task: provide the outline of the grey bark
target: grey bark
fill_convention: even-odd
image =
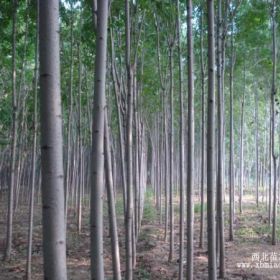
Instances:
[[[207,9],[208,13],[207,17],[208,25],[208,107],[207,138],[207,221],[208,243],[208,274],[209,280],[216,280],[217,276],[216,259],[216,243],[215,220],[215,65],[214,22],[214,0],[207,0]]]
[[[276,245],[277,241],[276,231],[277,223],[277,184],[276,182],[277,178],[277,174],[276,165],[277,157],[275,149],[275,131],[276,127],[275,120],[275,101],[277,89],[276,86],[276,61],[277,57],[276,42],[276,4],[275,0],[273,0],[272,3],[272,61],[273,65],[272,78],[271,104],[272,108],[272,142],[271,147],[272,145],[273,171],[273,207],[272,230],[272,245]]]
[[[200,54],[201,76],[201,109],[202,113],[201,114],[201,199],[200,220],[200,234],[199,247],[202,248],[204,247],[204,227],[205,221],[204,206],[204,202],[205,168],[205,67],[204,63],[203,46],[203,14],[202,9],[201,7],[200,24]]]
[[[132,136],[133,104],[133,73],[131,65],[131,50],[130,17],[130,0],[125,0],[125,12],[126,20],[125,24],[126,44],[126,60],[127,82],[127,107],[126,130],[126,142],[127,176],[127,206],[125,219],[126,231],[126,280],[132,280],[133,276],[133,191],[132,156]]]
[[[68,198],[68,194],[70,190],[70,172],[71,150],[72,149],[71,142],[71,134],[72,126],[73,104],[73,23],[73,6],[71,3],[71,20],[70,35],[71,39],[70,46],[70,67],[69,88],[69,102],[68,106],[69,108],[68,117],[67,124],[68,122],[67,129],[67,151],[66,164],[65,185],[65,219],[66,229],[67,227],[67,218]]]
[[[173,196],[173,157],[174,153],[173,138],[174,129],[173,124],[173,46],[174,43],[171,38],[171,42],[169,42],[169,62],[170,84],[169,98],[170,106],[170,117],[169,138],[169,191],[169,206],[170,212],[169,216],[170,232],[169,239],[170,237],[169,250],[169,255],[168,260],[172,262],[174,250],[174,217]]]
[[[193,251],[194,227],[193,223],[194,223],[193,195],[194,165],[194,64],[193,47],[192,24],[192,0],[187,0],[187,33],[188,73],[188,142],[187,165],[187,279],[193,279]]]
[[[37,107],[38,97],[37,99],[38,91],[38,58],[39,36],[39,1],[37,0],[36,3],[36,10],[37,14],[36,25],[36,38],[35,57],[34,80],[34,100],[33,123],[33,136],[32,159],[32,170],[31,189],[30,193],[29,216],[28,240],[27,258],[26,269],[26,276],[27,280],[31,280],[32,272],[31,274],[32,251],[33,224],[34,208],[34,198],[36,178],[36,170],[37,148],[37,126],[38,120],[37,116],[38,112]]]
[[[230,150],[229,171],[229,205],[230,203],[229,210],[229,240],[232,241],[234,236],[233,232],[234,214],[234,202],[235,196],[234,175],[234,137],[233,110],[233,79],[234,61],[233,30],[233,18],[232,16],[231,31],[231,55],[230,76]]]
[[[13,16],[12,39],[12,108],[13,116],[12,114],[13,123],[12,121],[11,150],[10,168],[9,187],[8,207],[7,220],[7,230],[6,245],[4,259],[9,260],[11,256],[12,245],[13,227],[13,209],[14,199],[15,177],[16,160],[17,142],[18,116],[18,109],[17,107],[18,103],[17,99],[16,80],[16,44],[17,36],[16,38],[17,30],[16,26],[17,22],[17,9],[18,1],[14,0],[13,3],[14,10],[13,11]]]
[[[110,233],[111,241],[112,257],[114,277],[115,280],[121,280],[120,260],[118,236],[117,221],[115,206],[115,200],[113,187],[112,166],[111,156],[110,149],[110,145],[109,132],[107,116],[105,114],[105,120],[104,127],[105,131],[104,137],[105,145],[104,149],[105,157],[105,168],[106,184],[108,204],[109,217]]]
[[[217,224],[218,244],[217,242],[219,253],[219,274],[220,278],[224,278],[225,273],[224,254],[224,224],[223,203],[224,181],[224,106],[223,85],[224,77],[223,72],[223,68],[224,62],[222,57],[224,49],[223,50],[222,27],[222,4],[221,0],[218,0],[218,11],[217,46],[217,103],[217,114],[218,120],[217,124],[218,132],[218,140],[217,171]]]
[[[123,131],[122,126],[123,128],[123,122],[121,116],[121,106],[120,102],[121,96],[121,87],[119,78],[117,74],[116,66],[115,62],[114,39],[112,29],[109,30],[111,30],[110,34],[111,42],[111,53],[112,63],[111,68],[113,81],[114,85],[114,89],[116,100],[117,114],[118,122],[119,140],[121,159],[121,172],[122,176],[123,194],[123,202],[124,214],[126,210],[127,195],[126,180],[126,171],[125,162],[124,149],[125,151],[124,144],[124,138]]]
[[[180,111],[180,132],[179,138],[180,136],[179,165],[179,169],[180,175],[179,173],[180,181],[179,183],[180,187],[180,230],[179,234],[180,238],[179,259],[179,279],[182,280],[184,276],[183,270],[184,260],[184,240],[185,208],[185,175],[184,177],[185,169],[185,164],[184,159],[185,161],[184,150],[184,109],[183,84],[183,75],[182,70],[183,72],[181,49],[181,25],[180,8],[180,4],[179,0],[176,1],[177,7],[177,16],[176,20],[177,32],[178,47],[179,65],[179,89]]]
[[[79,158],[79,172],[77,188],[78,188],[78,207],[77,205],[78,210],[77,219],[77,223],[78,233],[81,233],[82,223],[82,200],[83,180],[83,153],[82,148],[83,150],[82,141],[82,135],[81,131],[82,127],[82,115],[81,111],[82,103],[81,105],[82,89],[82,74],[81,53],[81,48],[79,43],[78,48],[78,60],[79,66],[78,73],[79,71],[78,92],[78,138]]]
[[[92,165],[91,198],[91,211],[90,215],[91,231],[91,280],[104,280],[103,240],[103,200],[104,166],[104,126],[105,94],[106,72],[107,39],[108,4],[108,0],[98,0],[97,23],[96,45],[95,68],[94,95],[93,117],[92,140]]]
[[[246,69],[244,65],[244,87],[241,102],[241,114],[240,133],[240,173],[239,192],[239,210],[241,214],[243,210],[242,205],[243,195],[244,175],[244,143],[243,145],[244,139],[244,111],[245,101],[246,81]]]
[[[258,90],[256,85],[255,87],[255,140],[256,158],[255,176],[256,182],[256,202],[257,208],[259,205],[259,143],[258,139],[259,135],[258,128],[259,127],[258,122]]]
[[[59,280],[67,280],[66,263],[66,248],[64,214],[64,185],[63,162],[63,146],[62,123],[60,85],[59,28],[59,0],[54,0],[46,1],[40,0],[39,5],[39,45],[40,67],[40,93],[41,115],[41,138],[42,184],[43,227],[44,278],[46,279]]]

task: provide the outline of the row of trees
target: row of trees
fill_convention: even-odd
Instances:
[[[252,192],[257,206],[265,202],[272,231],[272,244],[276,244],[278,179],[280,169],[277,160],[279,148],[277,109],[277,32],[278,6],[275,1],[206,1],[143,1],[63,1],[59,7],[59,1],[15,1],[4,4],[1,19],[1,89],[0,104],[1,126],[1,192],[8,190],[7,233],[5,259],[11,259],[13,232],[13,217],[20,205],[29,204],[29,220],[27,278],[31,279],[31,265],[34,204],[41,203],[39,198],[42,194],[43,222],[44,270],[46,279],[66,279],[66,235],[69,209],[75,209],[77,220],[77,233],[82,231],[82,210],[90,206],[91,255],[91,279],[104,279],[103,240],[103,223],[104,185],[107,194],[114,279],[121,279],[119,244],[115,200],[122,199],[125,231],[126,279],[133,279],[133,271],[136,265],[136,245],[141,227],[146,187],[152,188],[160,222],[165,224],[165,240],[169,242],[169,261],[174,260],[174,196],[179,193],[180,201],[180,229],[179,278],[184,279],[184,259],[186,254],[188,279],[194,279],[194,200],[200,199],[200,248],[205,245],[205,205],[207,201],[207,219],[208,271],[209,279],[217,279],[217,266],[221,278],[225,277],[224,219],[229,219],[229,240],[234,240],[234,226],[236,211],[243,212],[243,192]],[[225,204],[229,204],[229,215],[224,215]],[[38,149],[38,134],[41,139],[41,150]],[[38,87],[40,92],[40,108],[37,99]]]

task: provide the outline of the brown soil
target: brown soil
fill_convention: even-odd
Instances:
[[[272,246],[270,232],[264,206],[257,209],[252,202],[246,201],[243,214],[236,213],[235,228],[235,238],[233,242],[228,242],[228,230],[225,231],[226,243],[226,279],[280,279],[280,245]],[[159,224],[158,220],[150,221],[144,219],[137,246],[137,265],[134,278],[139,280],[152,279],[178,279],[178,265],[179,237],[178,216],[175,216],[175,247],[173,262],[168,262],[169,243],[164,241],[164,224]],[[84,209],[83,216],[83,227],[82,234],[78,235],[76,231],[76,222],[75,212],[72,208],[69,212],[67,243],[68,273],[70,279],[89,279],[90,271],[90,260],[89,213],[88,209]],[[10,280],[19,279],[24,279],[27,242],[28,223],[27,206],[17,209],[14,219],[13,251],[12,258],[9,262],[0,261],[0,279]],[[32,267],[33,279],[43,279],[43,266],[41,236],[41,207],[36,207],[34,222],[33,255],[32,260]],[[194,279],[207,279],[207,243],[204,249],[198,248],[199,232],[199,215],[195,213],[195,234]],[[273,253],[278,254],[279,268],[258,268],[254,267],[246,268],[237,267],[242,263],[248,263],[253,266],[256,261],[251,258],[258,253],[260,259],[265,256],[269,256]],[[105,223],[104,238],[105,271],[107,279],[112,279],[109,232],[107,223]],[[2,260],[5,243],[6,219],[6,203],[0,202],[0,257]],[[124,261],[124,242],[123,219],[119,219],[119,229],[121,257]],[[125,266],[122,262],[122,272],[125,273]],[[227,220],[224,228],[228,228]]]

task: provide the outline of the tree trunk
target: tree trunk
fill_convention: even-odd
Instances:
[[[216,267],[216,243],[215,220],[215,152],[215,60],[214,27],[214,0],[208,0],[207,4],[208,16],[207,14],[208,28],[208,105],[207,142],[207,221],[208,243],[208,274],[209,280],[216,280],[217,276]]]
[[[180,175],[180,228],[179,237],[180,238],[179,261],[179,279],[182,280],[184,275],[183,271],[184,259],[184,231],[185,209],[185,179],[184,172],[185,174],[184,151],[184,108],[183,87],[182,89],[183,83],[182,66],[181,43],[181,28],[180,11],[179,0],[176,1],[177,7],[177,17],[176,21],[177,29],[178,51],[179,61],[179,88],[180,110],[180,149],[179,153],[180,161],[179,165],[180,165],[179,169]]]
[[[44,262],[44,279],[63,280],[67,280],[66,263],[66,245],[65,234],[64,211],[64,189],[63,160],[63,146],[62,123],[60,87],[59,28],[59,1],[55,0],[45,1],[41,0],[39,6],[39,33],[40,75],[41,118],[41,133],[42,189],[43,223],[43,240]]]
[[[81,131],[82,127],[82,115],[81,111],[82,103],[81,105],[82,91],[82,74],[81,53],[81,48],[79,43],[78,48],[78,62],[79,66],[78,73],[79,77],[78,86],[78,138],[79,158],[79,172],[77,188],[78,188],[78,192],[77,221],[77,227],[79,235],[81,233],[82,223],[82,200],[83,180],[83,158],[82,135]]]
[[[73,148],[71,145],[71,135],[72,125],[73,103],[73,23],[73,5],[71,4],[71,23],[70,31],[71,35],[70,50],[70,67],[69,88],[69,102],[68,106],[69,108],[68,117],[67,124],[68,122],[67,129],[67,156],[66,161],[65,192],[65,219],[66,229],[67,227],[67,218],[68,198],[68,194],[70,190],[70,181],[71,183],[70,176],[70,171],[71,153],[71,149]]]
[[[174,150],[173,141],[173,135],[174,131],[173,124],[173,46],[174,42],[171,40],[169,47],[169,62],[170,84],[170,90],[169,94],[170,110],[170,117],[169,138],[169,146],[170,144],[169,151],[169,202],[170,216],[169,214],[170,233],[169,254],[169,259],[168,257],[169,262],[171,262],[173,258],[174,248],[174,218],[173,197],[173,154]]]
[[[18,109],[17,107],[18,103],[17,99],[16,82],[16,39],[17,30],[16,26],[17,22],[17,9],[18,1],[14,0],[13,3],[14,10],[13,10],[12,45],[12,106],[13,110],[12,121],[13,119],[12,126],[12,132],[11,139],[12,137],[11,152],[10,167],[9,190],[8,206],[7,229],[7,235],[5,253],[4,259],[9,260],[11,256],[12,245],[13,227],[13,209],[14,199],[15,177],[16,160],[17,140],[18,118]]]
[[[233,232],[234,214],[234,202],[235,196],[234,175],[234,135],[233,114],[233,80],[234,60],[233,39],[233,16],[231,26],[232,26],[231,33],[231,55],[230,76],[230,151],[229,172],[229,204],[230,202],[229,211],[229,240],[233,242],[233,238],[234,234]]]
[[[276,88],[276,61],[277,57],[276,48],[276,21],[275,23],[276,15],[276,7],[275,0],[273,0],[272,3],[272,42],[273,40],[272,49],[272,63],[273,63],[272,82],[271,103],[272,109],[272,145],[273,171],[273,216],[272,223],[273,221],[272,234],[272,245],[276,245],[276,241],[277,237],[276,235],[277,219],[277,190],[276,175],[277,177],[276,162],[277,158],[275,150],[275,101],[277,89]]]
[[[201,199],[200,220],[200,236],[199,247],[202,248],[204,247],[204,225],[205,221],[204,208],[204,196],[205,174],[205,67],[204,63],[203,46],[203,10],[201,6],[200,25],[200,53],[201,75],[201,108],[202,112],[201,117]]]
[[[243,210],[242,207],[243,194],[244,176],[244,143],[243,145],[244,139],[244,108],[246,85],[246,69],[244,65],[244,87],[241,102],[241,114],[240,133],[240,173],[239,192],[239,210],[241,214]]]
[[[217,168],[217,225],[218,243],[217,243],[219,250],[219,274],[220,278],[224,278],[225,271],[224,258],[224,221],[223,206],[224,172],[224,115],[223,80],[223,61],[222,57],[223,53],[222,28],[222,4],[221,0],[218,0],[218,12],[217,45],[217,102],[217,114],[218,120],[217,124],[218,128],[218,149],[217,161],[218,159]]]
[[[193,224],[194,220],[193,197],[193,189],[194,149],[194,65],[193,47],[192,24],[192,0],[187,0],[187,33],[188,73],[188,137],[187,170],[187,279],[192,280],[193,278],[193,243],[194,233]]]
[[[127,108],[126,131],[126,142],[127,176],[127,200],[126,207],[127,205],[125,221],[126,227],[126,280],[132,280],[133,276],[133,226],[133,176],[132,169],[133,167],[132,162],[133,158],[132,151],[132,140],[133,100],[133,72],[131,68],[131,52],[130,19],[130,0],[125,0],[125,6],[126,24],[125,28],[126,38],[126,59],[127,81]]]
[[[105,114],[105,121],[104,126],[105,132],[104,137],[105,145],[104,149],[105,159],[105,165],[106,183],[107,193],[109,218],[110,230],[111,243],[112,253],[112,257],[114,277],[115,280],[121,280],[120,260],[119,249],[117,222],[115,206],[115,202],[113,186],[112,168],[111,161],[110,145],[109,132],[107,116]]]
[[[255,136],[256,160],[255,174],[256,184],[256,202],[257,208],[259,205],[259,157],[258,153],[259,145],[258,136],[259,138],[258,127],[259,127],[258,120],[258,90],[256,85],[255,87]]]
[[[106,69],[107,41],[107,31],[108,9],[108,0],[98,0],[97,23],[96,47],[95,66],[94,97],[93,118],[92,141],[92,171],[91,194],[91,211],[90,215],[91,221],[91,279],[98,280],[104,280],[103,242],[103,195],[104,173],[104,123],[105,95]]]
[[[26,279],[31,280],[32,270],[31,272],[32,252],[32,247],[33,225],[34,203],[34,198],[36,179],[36,171],[37,149],[37,130],[38,120],[37,116],[38,112],[37,107],[38,83],[38,58],[39,36],[39,0],[36,0],[36,10],[37,14],[36,23],[36,37],[35,56],[34,79],[34,100],[33,123],[33,136],[32,159],[32,176],[30,196],[29,211],[29,217],[28,240],[27,258],[26,269]]]

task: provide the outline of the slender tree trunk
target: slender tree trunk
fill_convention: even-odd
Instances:
[[[217,227],[218,240],[219,256],[219,274],[220,278],[224,278],[225,271],[224,256],[224,221],[223,206],[224,172],[224,116],[223,83],[223,63],[222,54],[223,50],[222,33],[222,4],[221,0],[218,0],[218,26],[217,33],[218,31],[217,40],[217,89],[218,87],[217,99],[218,105],[217,103],[218,131],[218,150],[217,161],[218,159],[217,168]]]
[[[66,166],[65,187],[65,219],[66,229],[67,227],[67,219],[68,199],[68,195],[70,188],[70,173],[71,151],[71,131],[72,125],[73,103],[73,23],[73,6],[71,3],[71,26],[70,31],[71,35],[70,50],[70,70],[69,91],[69,103],[68,105],[69,109],[68,116],[67,137],[67,151]]]
[[[258,136],[259,138],[258,127],[258,90],[256,85],[255,87],[255,136],[256,160],[255,176],[256,182],[256,202],[257,208],[259,205],[259,157],[258,153],[259,145]]]
[[[214,0],[207,0],[207,7],[208,13],[207,17],[208,25],[208,114],[207,135],[208,133],[207,142],[207,221],[208,243],[208,274],[209,280],[216,280],[217,276],[216,259],[216,243],[215,220],[215,60],[214,25]]]
[[[78,137],[79,157],[79,174],[78,179],[79,177],[77,188],[78,186],[78,205],[77,226],[79,235],[81,233],[82,223],[82,199],[83,179],[83,153],[82,148],[83,150],[82,143],[82,135],[81,131],[82,127],[82,115],[81,111],[82,103],[81,105],[82,89],[82,74],[81,53],[81,48],[79,43],[78,48],[78,56],[79,70],[78,95]]]
[[[174,218],[173,197],[173,162],[174,164],[173,155],[174,150],[173,141],[173,129],[174,131],[173,124],[173,47],[174,41],[170,42],[169,51],[169,62],[170,84],[170,90],[169,94],[170,110],[170,117],[169,138],[169,146],[170,144],[169,151],[169,202],[170,216],[169,214],[170,232],[169,255],[169,261],[171,262],[173,258],[174,248]]]
[[[277,185],[276,181],[277,177],[276,162],[277,158],[275,150],[275,106],[276,90],[277,92],[276,85],[276,61],[277,57],[276,44],[276,5],[275,0],[273,0],[272,3],[272,42],[273,40],[272,49],[272,63],[273,63],[272,82],[271,103],[272,109],[272,147],[273,169],[273,216],[272,223],[273,221],[272,234],[272,245],[276,245],[276,241],[277,213]]]
[[[273,170],[272,153],[273,149],[272,151],[272,102],[270,101],[270,124],[269,133],[270,137],[269,150],[269,207],[268,212],[269,225],[271,225],[272,221],[272,186],[273,182],[272,178],[273,176],[272,172]]]
[[[114,90],[116,99],[117,115],[118,121],[119,143],[120,146],[121,164],[122,184],[123,186],[123,204],[124,214],[126,210],[127,195],[126,180],[125,158],[124,153],[125,148],[124,147],[124,138],[123,131],[122,127],[123,127],[121,115],[120,93],[121,95],[120,87],[120,83],[119,79],[117,75],[115,60],[114,42],[112,28],[111,30],[110,36],[111,38],[111,44],[112,66],[112,76],[114,84]]]
[[[132,155],[132,136],[133,96],[133,72],[131,68],[131,56],[130,21],[130,0],[125,0],[125,8],[126,22],[125,26],[126,40],[126,59],[127,81],[127,102],[126,137],[126,142],[127,176],[127,204],[126,215],[125,219],[126,229],[126,280],[132,280],[133,276],[133,242],[132,238],[133,232],[133,192]]]
[[[184,108],[183,87],[182,89],[183,83],[182,66],[181,43],[181,31],[180,8],[180,4],[179,0],[176,1],[177,7],[177,17],[176,21],[177,29],[178,51],[179,61],[179,88],[180,110],[180,148],[179,153],[180,161],[179,165],[181,166],[179,168],[180,176],[180,231],[179,236],[180,234],[179,265],[179,279],[182,280],[184,275],[183,271],[184,259],[184,230],[185,208],[185,177],[184,175],[185,171],[185,167],[184,158],[185,160],[184,151]]]
[[[187,29],[188,69],[188,135],[187,172],[187,236],[187,279],[193,279],[193,245],[194,231],[193,226],[194,220],[193,197],[194,157],[194,64],[193,47],[192,24],[192,0],[187,0]]]
[[[231,43],[231,55],[230,76],[230,150],[229,171],[229,197],[230,195],[229,204],[230,202],[229,211],[229,240],[233,242],[234,232],[233,234],[234,213],[234,201],[235,197],[234,174],[234,134],[233,113],[233,80],[234,60],[233,39],[233,18],[232,16]]]
[[[11,150],[10,171],[9,186],[8,211],[7,222],[7,234],[5,254],[4,259],[9,260],[11,256],[12,245],[13,227],[13,209],[14,199],[15,177],[16,160],[17,140],[18,118],[18,110],[17,106],[18,106],[16,86],[16,38],[17,30],[16,26],[17,22],[17,8],[18,2],[17,0],[13,0],[13,8],[14,6],[13,15],[12,40],[12,103],[13,113],[12,120],[13,118],[12,129],[12,133],[11,137],[12,141]]]
[[[67,280],[66,263],[66,245],[64,215],[64,195],[63,152],[62,119],[61,107],[60,84],[59,32],[59,1],[55,0],[46,1],[40,0],[39,9],[39,33],[40,75],[41,118],[41,132],[42,176],[43,231],[44,270],[44,279],[63,280]]]
[[[168,117],[167,102],[167,97],[165,95],[165,102],[164,113],[165,111],[164,118],[164,124],[165,122],[164,129],[165,144],[164,146],[165,158],[164,156],[165,162],[164,161],[165,169],[165,237],[165,241],[167,241],[168,233],[169,208],[168,205],[169,195],[170,195],[168,191],[168,176],[170,176],[168,170],[168,161],[170,165],[168,154],[169,145],[168,140],[168,126],[167,121]]]
[[[104,123],[105,95],[106,69],[107,35],[108,5],[108,0],[98,0],[97,23],[96,49],[95,66],[94,98],[93,116],[92,143],[92,164],[91,209],[90,217],[91,219],[91,280],[104,280],[103,240],[103,194],[104,172]]]
[[[244,65],[244,87],[241,102],[241,114],[240,133],[240,173],[239,192],[239,210],[241,214],[243,210],[242,207],[243,194],[244,176],[244,143],[243,145],[244,139],[244,108],[246,84],[246,69]]]
[[[32,176],[30,196],[29,213],[29,218],[28,241],[27,257],[26,270],[26,276],[27,280],[31,280],[32,270],[31,272],[32,250],[32,246],[33,226],[34,202],[34,198],[36,179],[36,170],[37,148],[37,122],[38,124],[37,116],[38,112],[37,107],[38,83],[38,58],[39,36],[39,0],[36,0],[36,10],[37,14],[36,25],[36,43],[35,52],[34,85],[34,100],[33,123],[33,137],[32,160]]]
[[[201,6],[200,25],[200,53],[201,75],[201,103],[202,109],[201,107],[202,112],[201,117],[201,206],[200,213],[201,211],[200,218],[200,236],[199,247],[202,248],[204,247],[204,225],[205,221],[204,208],[204,196],[205,174],[205,70],[203,50],[203,11]]]
[[[107,193],[108,205],[109,217],[110,231],[111,243],[112,253],[112,257],[114,276],[114,280],[121,280],[120,260],[119,249],[117,222],[115,206],[115,202],[113,186],[112,167],[111,163],[112,163],[111,159],[110,146],[109,132],[107,116],[105,114],[105,128],[104,126],[105,132],[104,138],[105,144],[104,150],[105,156],[105,167],[106,181]]]

